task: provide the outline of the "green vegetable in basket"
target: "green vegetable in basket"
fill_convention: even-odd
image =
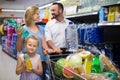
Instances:
[[[55,74],[59,76],[63,76],[62,71],[63,68],[66,63],[66,59],[62,58],[58,60],[57,61],[55,64],[54,70]]]
[[[76,53],[76,54],[71,55],[69,59],[68,60],[68,64],[71,68],[75,68],[81,66],[82,64],[82,59],[80,55]]]
[[[104,75],[108,77],[108,80],[118,80],[118,74],[115,72],[103,72]]]

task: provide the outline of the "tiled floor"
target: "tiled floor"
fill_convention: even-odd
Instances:
[[[2,51],[1,46],[0,47],[0,80],[19,80],[19,76],[17,75],[16,75],[15,71],[16,65],[16,60],[12,58]]]

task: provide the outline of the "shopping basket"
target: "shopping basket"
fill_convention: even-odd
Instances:
[[[70,54],[72,54],[72,52],[65,52],[61,54],[57,53],[49,54],[47,56],[47,65],[48,63],[49,74],[50,80],[67,80],[64,76],[60,76],[62,77],[56,75],[54,71],[54,67],[57,60],[61,58],[65,58]],[[74,72],[70,70],[66,69],[66,70],[70,72],[74,75],[74,79],[68,79],[71,80],[87,80],[85,78],[78,74],[77,74]],[[57,65],[61,67],[63,66],[59,65]]]
[[[67,69],[56,63],[56,61],[57,61],[62,58],[65,58],[69,55],[74,54],[71,52],[62,52],[62,54],[57,53],[49,54],[47,56],[47,63],[49,68],[48,68],[50,73],[50,75],[49,73],[50,79],[48,80],[120,80],[120,73],[118,68],[116,68],[115,64],[106,56],[104,52],[103,51],[100,55],[100,59],[102,60],[101,62],[103,63],[101,64],[105,66],[103,73],[100,74],[96,73],[91,73],[87,74],[89,73],[85,74],[87,73],[83,74],[79,74],[74,72],[74,71]],[[74,78],[70,79],[65,78],[64,76],[59,76],[55,74],[57,73],[53,70],[56,69],[56,64],[58,67],[62,67],[63,70],[64,68],[64,70],[69,72],[73,74],[74,76]],[[111,75],[112,73],[112,76],[109,76],[109,74]]]

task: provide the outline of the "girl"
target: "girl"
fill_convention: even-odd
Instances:
[[[26,66],[27,64],[24,60],[23,56],[24,54],[19,54],[17,58],[16,75],[17,73],[17,75],[21,74],[20,79],[21,80],[41,80],[40,76],[38,76],[42,74],[42,65],[40,55],[36,54],[35,52],[38,47],[39,42],[37,38],[33,36],[29,36],[26,40],[25,45],[26,51],[27,53],[26,54],[28,54],[32,63],[32,69],[26,69]]]

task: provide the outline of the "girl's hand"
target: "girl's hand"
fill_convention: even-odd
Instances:
[[[24,68],[26,69],[27,62],[25,60],[23,63]]]
[[[28,72],[32,72],[32,69],[27,69],[27,67],[25,67],[29,64],[28,63],[27,61],[24,61],[24,67],[26,71],[26,72],[30,73]]]
[[[31,73],[29,72],[33,72],[33,69],[26,69],[26,72]]]

